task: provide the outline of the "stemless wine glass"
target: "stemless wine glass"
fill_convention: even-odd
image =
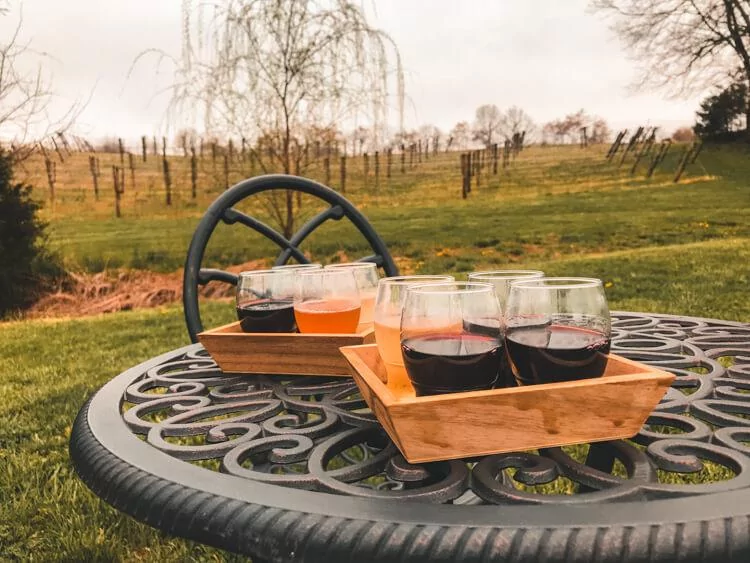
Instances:
[[[360,316],[361,302],[356,280],[351,270],[347,269],[309,269],[296,271],[296,289],[294,301],[294,314],[300,333],[352,333],[356,331]]]
[[[567,381],[601,376],[606,368],[611,339],[611,322],[606,297],[600,280],[591,278],[543,278],[512,282],[505,314],[507,354],[513,374],[520,385]]]
[[[502,349],[499,305],[492,285],[472,282],[447,282],[408,287],[401,321],[401,347],[406,370],[417,395],[430,395],[492,388],[498,378]]]
[[[311,263],[307,264],[289,264],[277,266],[272,266],[272,270],[295,270],[318,269],[322,269],[322,264],[316,263]]]
[[[241,328],[244,332],[275,332],[296,332],[296,325],[293,307],[293,302],[295,290],[295,273],[290,271],[258,270],[256,271],[246,271],[239,274],[236,292],[236,306]]]
[[[544,272],[535,270],[496,270],[492,271],[484,271],[469,273],[468,280],[473,282],[490,283],[495,287],[495,291],[500,305],[501,311],[504,311],[511,283],[515,281],[526,279],[535,279],[544,277]]]
[[[325,269],[344,269],[351,270],[357,282],[361,300],[361,309],[359,321],[359,325],[370,325],[373,321],[373,312],[379,277],[376,264],[369,262],[352,262],[348,263],[333,264],[325,266]]]
[[[454,281],[453,276],[445,275],[438,276],[422,275],[413,275],[411,276],[400,276],[380,279],[378,285],[373,315],[375,338],[380,355],[383,360],[390,383],[396,384],[397,380],[405,378],[404,365],[401,349],[400,338],[400,329],[402,312],[406,294],[406,289],[411,286],[432,283],[449,282]]]

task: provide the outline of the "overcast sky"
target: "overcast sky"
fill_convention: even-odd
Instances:
[[[409,98],[406,117],[409,128],[429,123],[448,131],[457,121],[472,120],[477,106],[490,102],[504,108],[515,104],[525,109],[539,124],[581,109],[605,117],[614,128],[642,124],[660,125],[669,132],[678,126],[692,124],[701,94],[685,100],[671,100],[658,93],[632,94],[627,87],[637,69],[601,17],[588,13],[586,0],[376,0],[372,23],[389,33],[398,45],[407,73],[406,91]],[[43,61],[52,71],[60,105],[93,95],[79,121],[78,132],[93,137],[116,135],[134,139],[143,134],[159,134],[165,103],[164,97],[153,99],[159,84],[166,84],[169,76],[156,77],[153,63],[139,65],[136,73],[126,82],[127,72],[138,53],[152,47],[179,55],[181,0],[24,0],[22,38],[53,58]],[[15,9],[0,19],[0,43],[4,42],[17,21],[19,0],[9,0]]]

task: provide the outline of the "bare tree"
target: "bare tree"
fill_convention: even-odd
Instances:
[[[588,133],[588,140],[593,143],[598,143],[605,142],[611,133],[605,120],[597,116],[590,116],[582,108],[576,112],[567,115],[561,119],[551,121],[544,125],[542,130],[543,142],[548,142],[549,137],[553,138],[555,143],[560,144],[568,142],[575,142],[582,128],[586,126]]]
[[[262,155],[288,174],[293,171],[294,149],[304,129],[313,125],[325,128],[362,114],[371,124],[374,144],[378,144],[387,127],[388,103],[394,77],[400,124],[403,120],[403,73],[398,49],[387,34],[370,26],[361,7],[350,0],[229,0],[197,4],[190,0],[183,0],[183,41],[181,57],[174,58],[158,51],[146,51],[159,54],[159,63],[170,59],[176,66],[176,80],[171,89],[169,123],[175,123],[189,115],[200,122],[208,134],[238,136],[255,139],[262,135],[278,144]],[[294,231],[293,200],[288,193],[283,214],[276,205],[274,213],[287,236]]]
[[[530,116],[522,109],[516,106],[509,107],[509,109],[502,113],[498,127],[499,131],[505,138],[509,140],[513,139],[514,135],[526,132],[526,138],[530,138],[535,126],[534,122]]]
[[[362,126],[358,126],[351,134],[352,141],[354,145],[353,153],[355,156],[364,152],[365,145],[372,136],[371,130],[366,127]]]
[[[502,113],[496,105],[492,104],[481,105],[476,111],[475,120],[473,131],[474,135],[474,139],[483,143],[487,147],[491,146],[498,136],[502,118]]]
[[[19,13],[18,21],[9,38],[4,42],[0,38],[0,139],[9,139],[13,158],[20,161],[30,155],[33,150],[32,136],[39,139],[66,131],[80,113],[85,104],[76,101],[59,115],[53,115],[50,110],[50,105],[55,97],[51,84],[51,77],[43,70],[42,61],[45,55],[40,55],[33,50],[29,42],[24,43],[19,40],[23,19]],[[9,10],[7,3],[0,5],[0,15],[7,14]],[[33,66],[33,70],[23,70]]]
[[[470,140],[471,129],[469,123],[465,121],[456,123],[449,133],[447,148],[455,148],[462,150],[466,148]]]
[[[601,117],[594,116],[590,120],[587,125],[590,129],[588,136],[589,143],[604,143],[608,141],[611,133],[608,123]]]
[[[591,5],[594,10],[612,17],[614,30],[635,58],[643,64],[636,86],[666,90],[675,95],[696,91],[732,80],[741,80],[750,86],[750,0],[592,0]],[[748,105],[748,123],[750,123],[750,103]]]

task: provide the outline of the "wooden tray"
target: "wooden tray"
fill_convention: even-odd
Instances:
[[[198,338],[210,355],[223,371],[233,373],[341,376],[350,377],[349,365],[339,351],[342,346],[360,345],[374,342],[374,331],[372,326],[353,334],[248,333],[242,332],[238,321],[197,334]]]
[[[406,459],[412,463],[418,463],[631,437],[638,433],[647,418],[666,392],[675,376],[671,374],[610,353],[605,374],[600,378],[548,384],[431,396],[417,397],[405,373],[400,377],[385,373],[385,367],[374,344],[341,348],[364,399]]]

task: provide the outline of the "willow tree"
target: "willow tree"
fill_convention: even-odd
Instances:
[[[265,169],[280,169],[287,173],[295,171],[296,146],[310,129],[342,128],[343,124],[366,120],[371,126],[376,144],[386,137],[390,105],[397,106],[399,128],[403,120],[403,75],[399,53],[392,39],[384,32],[371,26],[361,6],[345,0],[226,0],[211,4],[182,0],[182,47],[180,57],[176,59],[176,80],[171,89],[169,123],[190,119],[211,136],[239,136],[270,144],[258,156]],[[282,225],[288,236],[294,228],[292,202],[289,195]]]

